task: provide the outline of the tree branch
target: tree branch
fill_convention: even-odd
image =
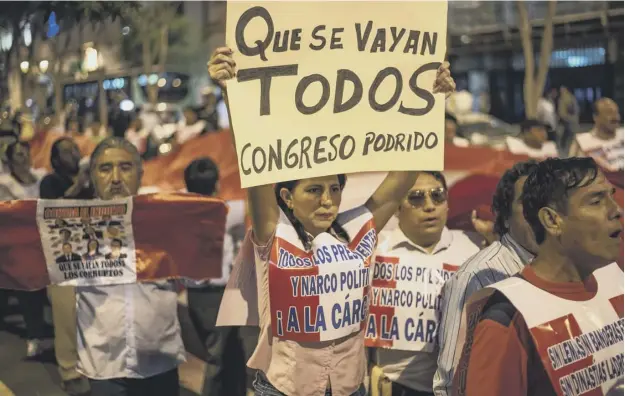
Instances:
[[[537,103],[541,96],[544,89],[550,64],[551,56],[553,48],[553,18],[555,14],[557,4],[555,0],[550,0],[548,6],[547,14],[544,21],[545,22],[541,44],[541,51],[538,72],[534,89],[535,101]]]
[[[523,48],[525,63],[524,96],[526,118],[534,118],[536,114],[536,105],[533,100],[535,96],[534,91],[535,84],[534,83],[534,55],[531,34],[532,29],[529,20],[525,1],[516,0],[518,1],[516,2],[519,20],[519,30]]]

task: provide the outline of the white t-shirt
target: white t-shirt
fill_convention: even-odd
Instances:
[[[592,157],[602,167],[610,171],[615,171],[624,168],[624,141],[623,128],[618,128],[613,139],[604,140],[597,137],[594,129],[585,133],[580,133],[576,135],[575,141],[571,150],[570,156],[585,156]]]
[[[507,150],[514,154],[528,155],[529,157],[539,159],[543,159],[551,157],[558,157],[558,152],[556,144],[552,141],[548,141],[544,143],[540,149],[536,149],[529,146],[520,138],[508,136],[506,139]]]

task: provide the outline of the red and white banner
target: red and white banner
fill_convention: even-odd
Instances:
[[[541,289],[518,277],[509,278],[477,292],[472,296],[465,309],[463,321],[467,329],[467,336],[463,351],[454,376],[454,385],[458,395],[465,395],[466,376],[472,341],[472,334],[483,308],[494,291],[497,290],[504,294],[521,314],[529,329],[534,343],[555,392],[559,396],[603,396],[624,374],[624,337],[625,333],[623,309],[623,270],[614,263],[593,272],[597,283],[597,292],[592,299],[585,301],[574,301],[560,298]]]
[[[455,265],[441,263],[439,257],[422,255],[417,258],[409,255],[387,256],[376,255],[374,263],[374,278],[372,284],[372,300],[365,335],[365,345],[369,347],[382,347],[392,349],[426,352],[433,352],[435,348],[441,300],[441,290],[443,285],[459,267]]]
[[[314,342],[334,340],[362,330],[368,313],[370,282],[371,284],[370,261],[376,246],[377,238],[371,213],[362,206],[353,210],[340,214],[337,220],[343,227],[352,240],[347,245],[328,233],[323,233],[314,238],[311,251],[306,252],[293,227],[283,214],[277,227],[269,261],[269,290],[272,330],[274,337],[301,342]]]
[[[0,202],[0,288],[22,290],[42,289],[51,284],[70,285],[96,285],[130,283],[149,280],[182,278],[201,280],[221,277],[223,248],[227,208],[222,200],[190,194],[152,194],[111,201],[31,200]]]

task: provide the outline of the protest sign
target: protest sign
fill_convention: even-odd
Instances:
[[[37,221],[43,249],[51,282],[60,285],[104,285],[124,283],[132,283],[136,281],[136,260],[131,216],[132,212],[132,198],[121,201],[112,202],[104,201],[94,201],[87,205],[82,201],[40,200],[37,209]]]
[[[0,289],[32,290],[44,288],[50,284],[82,286],[124,284],[151,280],[183,278],[198,280],[220,278],[222,274],[222,260],[227,208],[223,201],[193,194],[151,194],[107,201],[93,200],[31,200],[0,202],[0,272]]]
[[[228,82],[229,105],[236,142],[242,187],[247,187],[288,180],[342,173],[391,170],[441,170],[443,166],[443,135],[444,95],[431,93],[437,70],[446,55],[447,2],[260,2],[228,1],[226,43],[232,50],[237,69],[236,78]]]
[[[342,243],[329,233],[321,233],[313,240],[311,251],[304,250],[292,225],[282,218],[277,228],[269,262],[269,292],[272,330],[274,337],[301,342],[313,342],[334,340],[362,330],[367,317],[369,302],[369,293],[371,280],[370,260],[376,245],[377,238],[372,219],[372,215],[361,207],[340,215],[337,220],[341,223],[347,219],[343,226],[347,233],[354,236],[349,244]]]
[[[443,285],[459,267],[443,263],[435,256],[420,256],[417,262],[414,257],[405,255],[391,256],[381,256],[377,255],[374,262],[370,312],[367,322],[365,336],[365,345],[371,347],[382,347],[392,349],[426,352],[434,352],[441,304],[441,290]]]

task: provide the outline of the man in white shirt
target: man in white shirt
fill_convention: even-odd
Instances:
[[[593,105],[593,112],[594,126],[591,131],[577,134],[569,152],[569,157],[580,157],[587,156],[591,157],[603,168],[608,171],[615,171],[623,169],[624,157],[624,138],[619,109],[617,104],[612,100],[608,98],[603,98],[596,101]]]
[[[390,387],[392,396],[414,395],[421,396],[432,395],[432,379],[437,366],[436,339],[435,333],[440,312],[436,307],[440,299],[440,291],[446,276],[451,274],[469,257],[479,251],[478,241],[461,231],[449,230],[446,226],[448,208],[446,180],[440,172],[425,171],[421,173],[397,213],[399,225],[395,230],[381,232],[376,255],[386,259],[390,257],[399,259],[398,266],[414,273],[428,273],[429,275],[421,277],[416,276],[410,290],[434,305],[426,307],[419,303],[401,308],[404,310],[409,309],[411,318],[420,319],[431,331],[432,336],[420,340],[418,336],[407,346],[374,349],[375,360],[384,377],[381,383],[383,396],[389,393],[383,388]],[[403,325],[401,316],[393,316],[392,321],[398,320],[403,341],[404,328],[409,326],[408,321]],[[385,288],[375,288],[376,279],[374,274],[373,295],[384,292]],[[377,370],[371,375],[377,384]]]
[[[493,201],[492,210],[496,216],[495,231],[502,236],[500,240],[495,242],[468,259],[443,287],[442,314],[438,335],[439,348],[438,368],[434,377],[434,392],[436,396],[448,396],[452,394],[454,370],[462,351],[466,329],[461,326],[462,311],[465,303],[472,294],[481,289],[515,274],[533,259],[537,246],[530,227],[523,215],[522,196],[523,186],[529,174],[536,169],[538,162],[531,160],[517,165],[505,172],[498,184]]]
[[[134,284],[76,287],[78,349],[78,371],[90,380],[91,396],[109,396],[113,395],[136,396],[150,395],[179,396],[179,382],[177,366],[185,360],[185,350],[182,342],[177,315],[177,295],[174,283],[169,281]],[[90,172],[96,195],[100,199],[107,200],[137,195],[142,174],[141,158],[134,145],[125,140],[111,137],[104,140],[97,146],[91,157]]]
[[[224,237],[224,246],[221,278],[211,280],[203,287],[188,289],[188,305],[190,317],[199,336],[206,348],[206,368],[202,392],[203,396],[238,394],[236,387],[246,382],[242,380],[245,375],[242,364],[234,370],[225,370],[225,361],[237,361],[232,356],[240,352],[241,346],[247,358],[253,353],[258,339],[259,329],[255,327],[216,327],[217,316],[222,297],[232,268],[233,261],[245,236],[245,203],[241,201],[228,201],[229,210],[226,221],[226,233]],[[208,157],[196,159],[187,166],[184,173],[185,182],[188,192],[214,197],[218,192],[219,171],[217,165]],[[247,374],[248,389],[252,389],[253,372]],[[227,371],[232,376],[224,376]]]
[[[519,137],[506,136],[506,141],[507,149],[514,154],[526,155],[532,158],[541,159],[552,157],[558,157],[558,150],[555,142],[548,140],[547,127],[542,123],[536,120],[528,119],[521,124],[521,132]]]

